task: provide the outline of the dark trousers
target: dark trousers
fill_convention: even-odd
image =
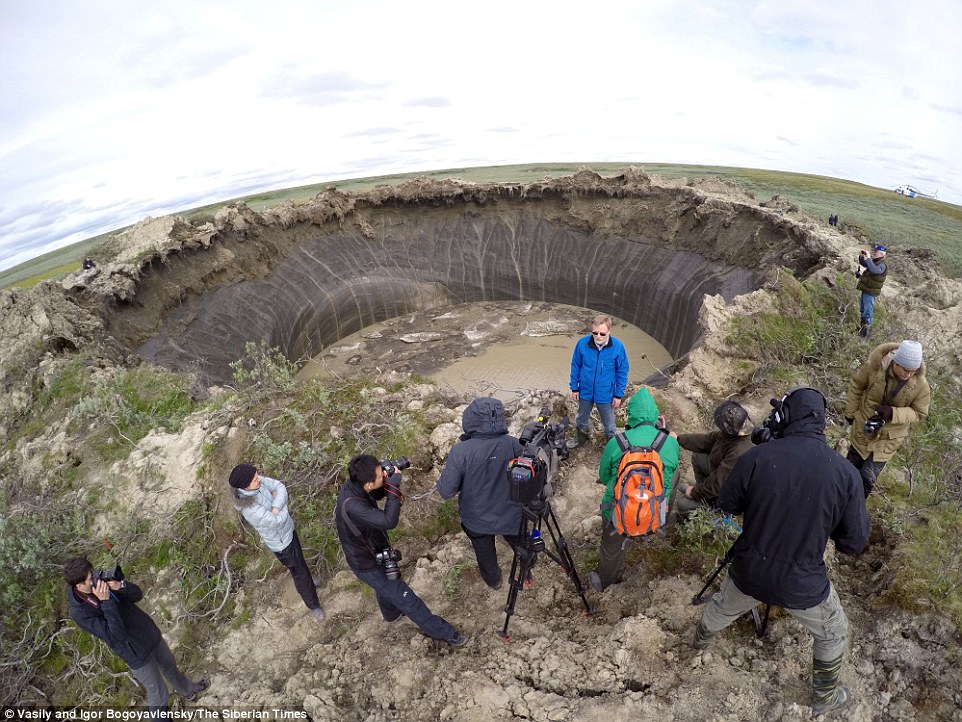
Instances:
[[[297,591],[308,608],[313,610],[321,607],[313,581],[313,578],[303,554],[299,539],[295,530],[291,543],[281,552],[274,552],[277,558],[291,573]]]
[[[495,534],[481,534],[473,532],[462,524],[463,529],[470,540],[474,549],[481,577],[488,586],[495,587],[502,579],[502,575],[497,558]],[[518,544],[518,535],[502,535],[503,539],[513,548]]]
[[[194,693],[195,687],[194,683],[179,670],[175,660],[165,640],[162,638],[149,657],[145,665],[136,669],[131,669],[131,673],[138,682],[144,686],[147,693],[147,705],[151,710],[166,709],[169,693],[165,678],[181,696],[187,697]]]
[[[355,576],[375,591],[378,605],[384,619],[389,622],[393,622],[403,614],[413,621],[429,638],[445,641],[450,641],[459,633],[452,625],[442,618],[432,613],[427,606],[401,578],[388,580],[383,569],[378,568],[371,571],[355,572]]]
[[[874,454],[870,452],[867,458],[863,460],[859,453],[854,447],[850,446],[846,457],[860,473],[862,478],[865,497],[867,500],[878,477],[887,462],[880,462],[873,459]]]

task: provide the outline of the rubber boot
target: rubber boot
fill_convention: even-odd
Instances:
[[[567,441],[567,447],[570,449],[574,449],[579,447],[588,443],[590,439],[588,432],[577,427],[576,434],[576,438]]]
[[[704,622],[700,620],[695,629],[691,643],[692,647],[697,650],[703,650],[707,648],[711,640],[718,632],[711,632],[705,627]]]
[[[848,703],[852,697],[852,693],[850,689],[838,685],[842,660],[841,655],[835,659],[826,661],[813,658],[813,694],[812,711],[815,716],[839,709]]]

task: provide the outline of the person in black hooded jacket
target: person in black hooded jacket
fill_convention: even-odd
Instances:
[[[411,619],[427,636],[458,646],[465,644],[468,638],[440,616],[433,614],[427,606],[397,574],[388,575],[386,566],[378,560],[378,555],[392,549],[387,532],[398,525],[402,500],[400,471],[388,476],[378,459],[370,455],[357,455],[348,464],[349,479],[340,491],[335,512],[335,519],[338,536],[348,565],[358,579],[374,589],[380,611],[385,621],[392,622],[404,615]],[[386,498],[383,510],[377,503]]]
[[[503,404],[499,399],[482,397],[474,399],[463,412],[462,419],[463,434],[448,455],[444,468],[436,483],[439,494],[446,499],[458,495],[462,527],[473,546],[482,578],[489,587],[497,589],[503,585],[503,574],[498,564],[494,535],[501,535],[513,547],[516,543],[521,524],[522,505],[511,501],[508,474],[508,463],[521,454],[522,446],[517,438],[508,435]]]
[[[780,401],[772,400],[773,410],[764,426],[773,438],[741,455],[723,488],[718,503],[723,512],[743,516],[743,532],[730,550],[731,571],[705,610],[691,642],[696,649],[705,649],[713,636],[759,603],[780,605],[809,631],[813,638],[813,711],[816,715],[843,706],[851,695],[851,690],[838,686],[842,658],[847,642],[848,621],[826,571],[823,554],[830,538],[839,552],[854,555],[861,552],[868,540],[869,525],[861,479],[853,466],[826,444],[825,433],[826,398],[814,388],[798,387],[789,391]]]

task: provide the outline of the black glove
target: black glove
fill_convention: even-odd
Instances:
[[[854,423],[854,417],[847,417],[846,415],[845,419],[846,423],[850,425]]]
[[[889,405],[881,405],[876,407],[876,412],[880,416],[887,422],[891,422],[893,417],[893,407]]]

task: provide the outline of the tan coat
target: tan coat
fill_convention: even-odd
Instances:
[[[924,363],[887,404],[893,407],[893,421],[887,422],[874,436],[866,436],[863,431],[864,422],[876,413],[876,407],[883,404],[883,396],[893,390],[899,381],[893,374],[886,372],[900,343],[883,343],[872,351],[867,361],[861,365],[851,380],[846,398],[845,417],[854,419],[850,436],[851,444],[864,460],[872,452],[874,461],[885,462],[893,457],[908,435],[910,424],[923,421],[928,416],[930,401],[930,389],[926,379],[926,367]]]

